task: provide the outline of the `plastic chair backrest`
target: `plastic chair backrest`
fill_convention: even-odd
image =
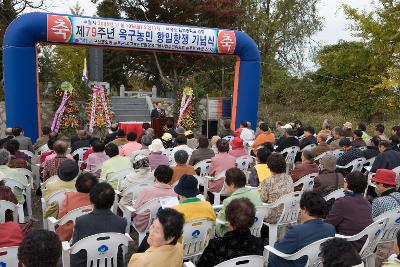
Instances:
[[[56,202],[58,203],[58,207],[61,207],[61,205],[65,198],[67,192],[76,192],[76,190],[64,190],[56,192],[49,196],[47,200],[45,200],[46,207],[50,205],[51,203]]]
[[[335,199],[335,200],[339,198],[344,197],[345,193],[344,195],[344,189],[342,188],[340,188],[330,193],[326,196],[323,198],[327,201],[331,199]]]
[[[49,151],[50,150],[47,144],[45,144],[43,145],[36,150],[35,153],[36,155],[40,155],[42,153],[46,151]]]
[[[79,157],[78,161],[79,159],[79,161],[83,161],[83,156],[85,152],[90,148],[88,147],[82,147],[80,148],[79,148],[72,153],[72,157],[75,157],[77,154]]]
[[[131,185],[125,189],[125,190],[121,192],[121,195],[126,196],[124,195],[131,194],[132,194],[133,198],[134,199],[138,198],[137,197],[144,187],[147,187],[153,184],[151,183],[138,183],[140,184],[135,184]]]
[[[387,211],[375,218],[374,217],[374,221],[378,221],[382,219],[387,218],[388,220],[384,229],[382,237],[380,241],[380,243],[390,242],[396,240],[398,231],[400,230],[400,208],[398,208],[393,210]]]
[[[315,144],[310,144],[308,145],[301,150],[301,152],[306,151],[310,151],[314,149],[317,145]]]
[[[237,168],[238,168],[243,171],[247,171],[252,163],[253,162],[253,158],[250,156],[243,156],[236,159],[236,161]]]
[[[213,267],[231,267],[235,266],[244,267],[263,267],[265,261],[264,257],[257,255],[252,255],[248,256],[244,256],[231,259],[218,264]]]
[[[337,150],[332,150],[331,153],[337,158],[338,158],[344,154],[344,151],[340,149],[335,149]]]
[[[111,172],[108,176],[108,180],[112,181],[116,180],[119,181],[123,179],[134,170],[131,168],[127,168],[129,169],[125,169],[112,173]]]
[[[165,149],[162,153],[164,155],[168,157],[169,158],[170,158],[173,150],[173,148],[169,148]]]
[[[15,168],[15,170],[16,170],[20,173],[27,177],[27,178],[29,182],[32,178],[33,180],[33,175],[32,171],[29,170],[24,168]]]
[[[84,238],[75,243],[71,248],[70,251],[71,254],[75,254],[81,250],[86,250],[87,254],[87,266],[99,267],[106,266],[117,266],[117,259],[118,249],[120,245],[126,246],[127,247],[130,240],[132,240],[125,235],[120,233],[101,233]]]
[[[400,166],[397,166],[399,167],[395,167],[395,168],[391,170],[396,173],[397,179],[398,181],[400,177]]]
[[[0,223],[4,223],[5,221],[5,219],[6,211],[9,210],[13,212],[13,220],[14,222],[18,222],[18,205],[6,200],[0,200]]]
[[[372,166],[376,158],[377,157],[373,157],[367,160],[365,160],[364,165],[365,166]]]
[[[295,187],[296,187],[300,185],[304,185],[303,186],[301,190],[302,192],[307,191],[311,191],[313,190],[314,182],[314,178],[318,176],[318,173],[311,173],[301,178],[292,185]]]
[[[94,208],[93,205],[87,205],[89,206],[84,206],[73,210],[64,215],[63,217],[58,220],[57,225],[63,225],[71,221],[74,223],[75,223],[76,219],[77,218],[81,216],[89,213],[93,211]]]
[[[358,147],[358,149],[360,149],[362,151],[366,150],[368,148],[365,146],[361,146],[363,147]]]
[[[47,187],[45,186],[49,183],[51,183],[57,180],[59,180],[59,179],[58,175],[54,175],[50,177],[47,179],[47,180],[42,183],[41,184],[41,188],[43,189]]]
[[[325,156],[329,154],[334,154],[330,151],[327,151],[322,153],[313,159],[315,160],[313,161],[318,161],[324,157]]]
[[[210,221],[206,219],[198,219],[185,223],[183,227],[182,243],[184,252],[184,259],[188,259],[198,255],[201,255],[208,244],[210,239],[213,237],[214,231],[214,222]]]
[[[203,160],[194,165],[194,168],[195,170],[200,169],[200,175],[201,177],[209,175],[209,169],[211,162],[210,158],[205,160]]]
[[[8,247],[0,248],[0,266],[5,267],[18,267],[18,256],[17,258],[18,250],[18,246],[14,246],[12,247]]]
[[[26,190],[27,186],[28,185],[25,185],[13,179],[7,178],[3,178],[3,180],[5,184],[5,186],[7,186],[11,188],[12,189],[16,187],[22,190]]]
[[[250,228],[251,234],[257,237],[260,237],[261,235],[261,229],[263,225],[263,221],[266,216],[268,209],[269,208],[265,205],[260,206],[256,207],[255,219],[254,223]]]
[[[33,158],[34,155],[31,151],[27,150],[18,150],[28,156],[29,158]]]
[[[295,157],[296,159],[297,154],[300,150],[301,149],[297,146],[293,146],[288,148],[287,148],[280,152],[280,154],[286,154],[286,163],[291,163],[292,165],[295,161]]]
[[[292,192],[281,197],[273,203],[271,204],[274,208],[279,206],[279,205],[283,204],[284,207],[281,215],[277,223],[275,224],[289,224],[297,222],[297,220],[300,210],[300,204],[301,192]]]
[[[156,218],[157,213],[158,211],[161,207],[160,200],[158,197],[147,202],[140,207],[135,213],[137,214],[141,214],[147,212],[149,212],[149,217],[148,224],[145,231],[143,232],[147,232],[153,222]]]
[[[233,141],[234,137],[235,136],[228,135],[230,136],[226,136],[221,139],[224,139],[229,142],[229,143]]]

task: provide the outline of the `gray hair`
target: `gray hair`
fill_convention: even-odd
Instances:
[[[0,165],[4,165],[8,164],[8,163],[10,159],[10,155],[9,151],[8,151],[5,149],[0,149]]]
[[[142,136],[141,139],[141,144],[146,145],[144,146],[148,146],[152,143],[153,139],[151,135],[146,134]]]
[[[175,152],[174,156],[175,162],[181,164],[185,164],[187,161],[189,157],[189,154],[184,150],[177,150],[179,151]]]

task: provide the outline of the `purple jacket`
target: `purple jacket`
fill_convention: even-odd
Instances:
[[[169,160],[167,156],[163,155],[162,156],[162,152],[151,152],[148,156],[150,166],[151,170],[155,170],[159,165],[169,165]]]

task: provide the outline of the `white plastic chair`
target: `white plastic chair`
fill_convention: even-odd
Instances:
[[[223,179],[225,180],[226,170],[221,172],[214,177],[209,176],[205,176],[204,187],[204,197],[207,198],[208,186],[208,182],[211,180],[216,180]],[[220,203],[221,196],[225,196],[227,195],[225,192],[225,182],[224,182],[222,187],[220,191],[218,192],[214,192],[210,191],[210,193],[212,193],[214,197],[214,205],[219,205]]]
[[[21,152],[28,156],[28,157],[32,159],[34,155],[31,151],[25,150],[18,150]]]
[[[337,199],[345,196],[344,191],[343,187],[338,189],[332,192],[323,198],[327,201],[331,199],[335,199],[335,200]]]
[[[34,181],[37,185],[39,183],[37,182],[35,178],[34,180],[34,176],[32,172],[32,171],[29,170],[25,168],[16,168],[14,169],[18,171],[18,172],[22,174],[27,178],[29,182],[32,186],[33,188]]]
[[[359,150],[364,151],[368,148],[365,146],[361,146],[363,147],[358,147],[358,149],[361,149]]]
[[[286,154],[286,159],[285,157],[286,165],[286,173],[289,173],[293,166],[294,165],[297,154],[300,150],[301,149],[297,146],[293,146],[288,148],[287,148],[280,152],[279,153],[283,155]]]
[[[79,148],[72,153],[72,157],[76,158],[75,157],[77,154],[78,156],[78,161],[79,169],[84,161],[83,160],[84,153],[90,148],[88,147],[82,147],[80,148]]]
[[[234,137],[235,136],[233,136],[229,135],[231,136],[226,136],[221,139],[223,139],[227,140],[229,143],[233,141]]]
[[[303,256],[307,256],[307,261],[304,267],[313,267],[322,266],[321,262],[320,253],[320,245],[328,240],[332,239],[334,237],[329,237],[314,242],[308,245],[295,253],[291,254],[286,254],[281,252],[273,247],[269,245],[265,247],[269,252],[274,254],[286,260],[291,261],[297,260]]]
[[[48,184],[53,182],[59,180],[59,179],[58,175],[54,175],[50,177],[47,180],[42,183],[40,183],[40,185],[41,189],[47,188],[46,187]]]
[[[391,170],[394,171],[396,174],[396,178],[397,186],[399,186],[400,182],[400,166],[397,166],[399,167],[395,167],[395,168]]]
[[[311,173],[301,178],[293,184],[294,188],[295,188],[300,185],[303,185],[301,191],[302,192],[307,191],[311,191],[313,190],[314,182],[314,178],[318,176],[318,173]]]
[[[15,204],[12,202],[5,200],[0,200],[0,223],[5,223],[6,211],[9,210],[13,212],[13,221],[16,222],[17,222],[22,219],[22,222],[24,222],[24,216],[23,207],[19,204]]]
[[[195,170],[199,169],[200,170],[200,174],[195,176],[198,181],[198,186],[202,185],[203,187],[204,185],[204,177],[209,175],[209,168],[211,164],[211,160],[210,159],[206,159],[199,162],[193,166]]]
[[[267,205],[269,209],[278,207],[283,204],[283,210],[279,219],[276,224],[272,224],[265,222],[263,223],[269,227],[269,243],[272,247],[277,240],[278,232],[278,228],[281,226],[293,224],[297,223],[298,216],[300,211],[300,204],[301,192],[292,192],[281,197],[273,203]]]
[[[128,206],[122,205],[123,217],[127,220],[126,233],[129,233],[130,227],[132,225],[134,229],[138,232],[139,236],[138,240],[138,244],[140,245],[145,236],[154,220],[156,219],[156,216],[158,211],[161,207],[160,200],[158,197],[147,202],[138,209],[137,210],[132,207],[133,206]],[[137,215],[145,213],[145,214],[149,214],[149,218],[148,223],[144,231],[143,232],[139,232],[134,224],[133,225],[132,218],[132,214],[134,213]]]
[[[335,149],[337,150],[332,150],[331,152],[337,159],[344,154],[344,151],[341,149]]]
[[[43,197],[41,198],[42,214],[43,223],[43,227],[46,231],[48,229],[47,220],[45,217],[45,213],[47,209],[53,202],[57,202],[59,208],[61,208],[61,205],[65,198],[67,192],[74,192],[77,190],[63,190],[56,192],[49,196],[47,200]]]
[[[327,151],[322,153],[321,154],[314,158],[315,163],[316,162],[323,158],[325,156],[329,154],[333,154],[332,153],[331,151]]]
[[[71,221],[75,224],[76,218],[89,213],[93,211],[94,208],[93,205],[87,205],[89,206],[84,206],[73,210],[64,215],[62,218],[58,219],[51,217],[47,218],[48,228],[49,231],[51,231],[55,232],[55,227],[63,225]]]
[[[236,159],[236,161],[237,168],[238,168],[244,172],[248,170],[253,162],[253,158],[250,156],[243,156]]]
[[[198,219],[185,223],[183,227],[182,242],[184,253],[184,259],[190,259],[195,257],[201,255],[208,244],[210,239],[214,237],[215,226],[213,222],[209,220],[205,219]]]
[[[115,233],[102,233],[87,237],[78,241],[71,247],[69,242],[67,241],[62,242],[62,261],[63,267],[70,267],[70,255],[75,254],[81,250],[85,250],[87,253],[87,266],[99,267],[106,266],[116,266],[117,260],[118,249],[121,244],[125,247],[125,252],[128,245],[128,243],[132,241],[131,237],[127,234]]]
[[[119,184],[122,180],[126,178],[126,176],[133,172],[133,168],[128,168],[112,173],[108,174],[107,179],[109,182],[112,181],[117,181],[117,184]]]
[[[22,190],[25,195],[26,199],[27,210],[29,218],[32,218],[32,209],[31,190],[31,184],[29,184],[29,183],[25,185],[13,179],[5,178],[3,178],[5,185],[6,186],[10,187],[13,191],[14,188],[18,188]]]
[[[117,191],[116,194],[122,197],[123,196],[125,196],[129,194],[132,194],[132,199],[136,199],[141,191],[142,191],[144,187],[148,187],[148,186],[152,185],[152,183],[144,182],[143,183],[135,184],[133,184],[128,187],[124,190],[120,192]],[[124,207],[117,202],[115,202],[120,209],[122,210],[123,208]],[[116,208],[118,207],[114,207],[113,210],[114,214],[115,213],[117,212]]]
[[[255,219],[254,224],[249,228],[253,236],[260,237],[261,235],[261,230],[263,223],[264,218],[266,217],[269,210],[267,204],[264,204],[261,206],[256,207]]]
[[[38,156],[42,153],[46,151],[50,150],[47,144],[45,144],[43,145],[36,150],[35,149],[35,153],[34,154]]]
[[[373,164],[376,158],[377,157],[373,157],[367,160],[365,160],[364,165],[365,166],[371,166],[371,168]]]
[[[310,144],[308,145],[301,150],[300,152],[306,151],[310,151],[314,149],[317,145],[315,144]]]
[[[384,243],[391,242],[395,240],[396,240],[398,231],[400,230],[400,208],[399,208],[387,211],[375,218],[374,217],[374,221],[378,221],[382,219],[386,219],[387,218],[388,220],[384,229],[382,237],[379,243]]]
[[[336,167],[339,168],[344,169],[351,168],[351,171],[349,172],[361,171],[363,167],[365,162],[365,158],[361,157],[363,158],[359,158],[352,161],[346,165],[344,166],[337,165]]]
[[[165,149],[162,153],[164,155],[169,159],[169,164],[171,165],[174,160],[172,158],[172,154],[173,148],[169,148]]]
[[[0,248],[0,266],[13,267],[18,267],[18,256],[17,258],[18,250],[18,246],[14,246],[10,247]]]
[[[244,256],[231,259],[218,264],[214,267],[230,267],[234,266],[247,267],[263,267],[265,262],[265,258],[263,256],[255,255],[251,255],[249,256]]]
[[[366,263],[366,267],[375,267],[375,254],[374,252],[383,235],[385,227],[389,219],[388,218],[384,218],[374,222],[367,227],[359,233],[355,235],[351,236],[347,236],[336,234],[335,237],[342,238],[348,241],[355,241],[359,240],[365,236],[367,236],[367,239],[360,252],[359,253],[360,255]]]

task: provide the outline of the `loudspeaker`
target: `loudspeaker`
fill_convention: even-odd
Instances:
[[[208,134],[207,131],[207,120],[202,120],[202,135],[204,135],[208,137],[209,139],[218,134],[218,121],[216,120],[208,120]]]

